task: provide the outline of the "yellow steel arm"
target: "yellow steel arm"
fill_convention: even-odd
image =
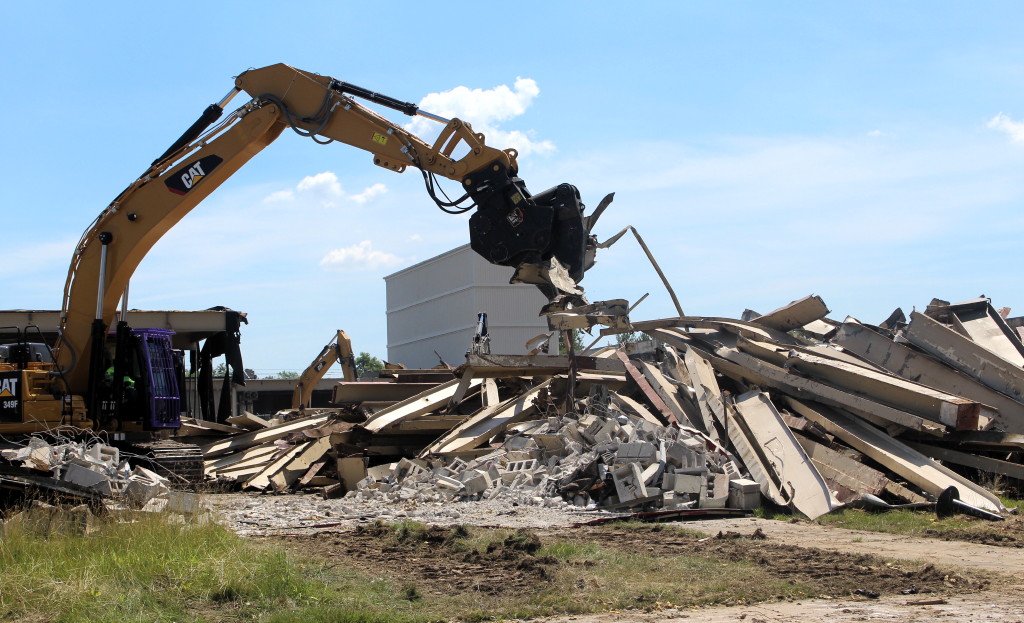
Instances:
[[[413,104],[404,104],[330,78],[280,64],[245,72],[237,77],[235,90],[219,104],[211,106],[197,123],[99,215],[82,237],[74,254],[64,290],[61,335],[54,352],[69,393],[86,393],[89,389],[89,359],[93,357],[93,335],[102,336],[113,321],[117,303],[137,267],[156,242],[209,194],[288,127],[321,143],[339,141],[373,153],[374,164],[399,172],[411,165],[421,170],[425,178],[435,174],[459,181],[478,209],[470,223],[474,249],[492,262],[516,267],[525,262],[541,263],[557,256],[578,281],[582,277],[583,251],[582,207],[575,187],[565,184],[533,198],[517,176],[516,150],[499,150],[485,145],[483,136],[458,119],[449,120],[432,146],[357,102],[349,93],[413,114],[420,114]],[[245,90],[253,99],[209,128],[231,96]],[[439,201],[428,183],[428,190],[440,207],[455,205]]]
[[[350,339],[344,331],[338,330],[334,339],[322,348],[320,353],[303,372],[297,380],[293,395],[292,408],[301,410],[309,408],[313,391],[318,383],[335,362],[341,362],[344,380],[351,382],[357,379],[355,361]]]

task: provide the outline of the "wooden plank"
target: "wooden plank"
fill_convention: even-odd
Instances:
[[[735,416],[731,426],[727,426],[731,439],[745,438],[752,451],[748,456],[744,456],[744,464],[753,472],[750,461],[757,462],[768,477],[766,481],[759,481],[763,493],[770,492],[784,500],[788,506],[802,513],[812,520],[843,506],[834,496],[825,480],[818,472],[765,393],[755,389],[738,397],[733,405]]]
[[[310,416],[310,417],[291,420],[282,424],[257,431],[239,434],[226,439],[202,446],[204,456],[209,458],[227,454],[280,439],[292,433],[317,426],[324,423],[328,420],[328,416]]]
[[[801,415],[817,423],[848,445],[856,449],[936,498],[951,485],[958,489],[961,500],[968,504],[992,512],[1006,512],[998,497],[883,432],[840,411],[819,407],[791,397],[783,397],[788,406]]]

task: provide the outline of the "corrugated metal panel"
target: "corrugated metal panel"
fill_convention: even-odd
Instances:
[[[388,344],[389,348],[437,335],[442,335],[459,329],[472,328],[475,324],[476,313],[472,289],[467,288],[463,290],[397,310],[387,312],[388,328]]]
[[[446,253],[385,277],[387,310],[396,310],[441,296],[470,286],[473,282],[473,269],[472,258],[477,256],[467,245]]]
[[[546,331],[546,321],[536,315],[547,300],[534,286],[508,283],[513,268],[492,265],[475,253],[466,245],[393,274],[386,277],[388,326],[388,361],[405,364],[410,367],[432,367],[438,363],[435,350],[451,365],[463,363],[466,350],[470,347],[475,330],[477,312],[487,312],[492,352],[506,354],[524,354],[524,342]]]

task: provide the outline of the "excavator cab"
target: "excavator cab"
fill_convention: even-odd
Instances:
[[[125,323],[120,323],[113,333],[113,345],[108,339],[108,352],[103,373],[93,390],[98,392],[99,423],[110,430],[141,431],[176,428],[180,425],[180,416],[183,399],[182,395],[183,363],[181,357],[172,347],[171,338],[173,331],[160,329],[132,329]]]

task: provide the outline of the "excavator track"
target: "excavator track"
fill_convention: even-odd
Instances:
[[[160,440],[158,441],[133,444],[131,451],[141,458],[145,467],[171,480],[171,487],[179,489],[193,489],[202,484],[204,480],[203,452],[199,445],[182,443],[170,440]]]

